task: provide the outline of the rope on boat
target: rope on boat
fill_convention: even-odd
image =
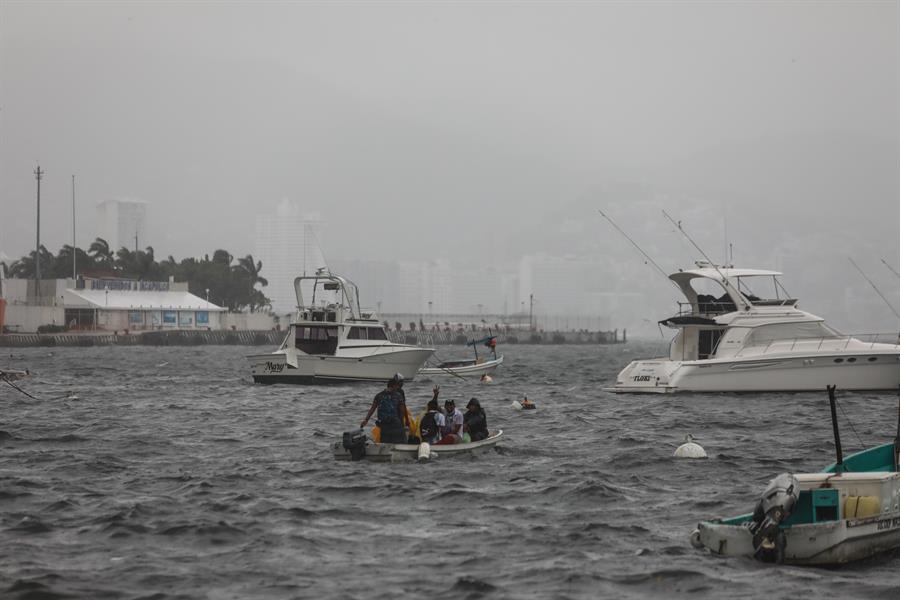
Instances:
[[[63,399],[68,399],[73,397],[72,393],[68,392],[64,395],[45,399],[39,398],[33,395],[19,387],[6,378],[3,378],[2,381],[17,391],[34,400],[39,401],[51,401]]]
[[[842,404],[836,400],[836,405],[840,408],[846,419],[851,429],[855,434],[860,445],[860,448],[864,448],[865,446],[861,439],[848,415],[844,409]]]

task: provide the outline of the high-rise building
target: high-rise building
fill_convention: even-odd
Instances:
[[[278,205],[274,214],[258,215],[256,219],[256,229],[255,258],[262,262],[261,276],[268,280],[268,285],[262,292],[271,299],[273,308],[277,313],[289,313],[296,309],[296,298],[293,282],[295,277],[305,274],[312,275],[320,268],[327,266],[321,247],[324,222],[317,214],[303,214],[298,204],[284,198]]]
[[[130,198],[123,198],[104,201],[97,205],[98,231],[100,237],[107,241],[110,249],[114,252],[123,247],[133,250],[151,245],[148,238],[147,223],[147,209],[148,203],[142,200]]]

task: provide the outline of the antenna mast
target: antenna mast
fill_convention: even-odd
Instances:
[[[76,222],[75,199],[75,176],[73,173],[72,178],[72,199],[73,221],[73,242],[72,246],[73,260],[73,281],[76,277],[76,259],[77,255],[76,248]]]
[[[41,279],[40,258],[40,183],[45,172],[43,172],[39,164],[34,171],[37,183],[37,213],[36,236],[35,270],[36,280],[36,296],[40,297],[40,283]]]

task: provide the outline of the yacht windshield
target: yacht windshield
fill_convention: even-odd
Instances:
[[[737,287],[741,294],[745,297],[752,303],[756,305],[793,305],[797,300],[792,299],[781,284],[777,276],[756,276],[749,276],[737,277]]]
[[[764,325],[754,328],[747,341],[747,345],[764,345],[777,340],[784,340],[839,337],[839,333],[822,322],[812,321],[806,322],[785,323]]]

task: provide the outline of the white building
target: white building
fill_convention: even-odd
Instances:
[[[10,279],[5,281],[4,294],[6,302],[6,326],[13,332],[36,332],[41,325],[65,327],[67,331],[140,331],[186,329],[196,330],[219,329],[225,324],[222,319],[226,309],[190,293],[186,282],[164,281],[160,282],[119,279],[92,279],[91,278],[41,280],[40,295],[36,294],[36,281],[29,279]]]
[[[303,215],[298,204],[284,198],[278,205],[275,214],[258,215],[256,219],[256,239],[254,257],[262,263],[261,276],[268,280],[268,285],[263,292],[272,300],[273,310],[278,313],[289,313],[295,311],[296,299],[293,283],[294,278],[304,274],[314,274],[318,268],[327,266],[321,249],[324,221],[316,215]]]
[[[147,215],[147,202],[138,199],[124,198],[104,201],[97,206],[98,229],[100,237],[107,241],[110,249],[114,252],[120,248],[125,247],[131,250],[148,246]]]

